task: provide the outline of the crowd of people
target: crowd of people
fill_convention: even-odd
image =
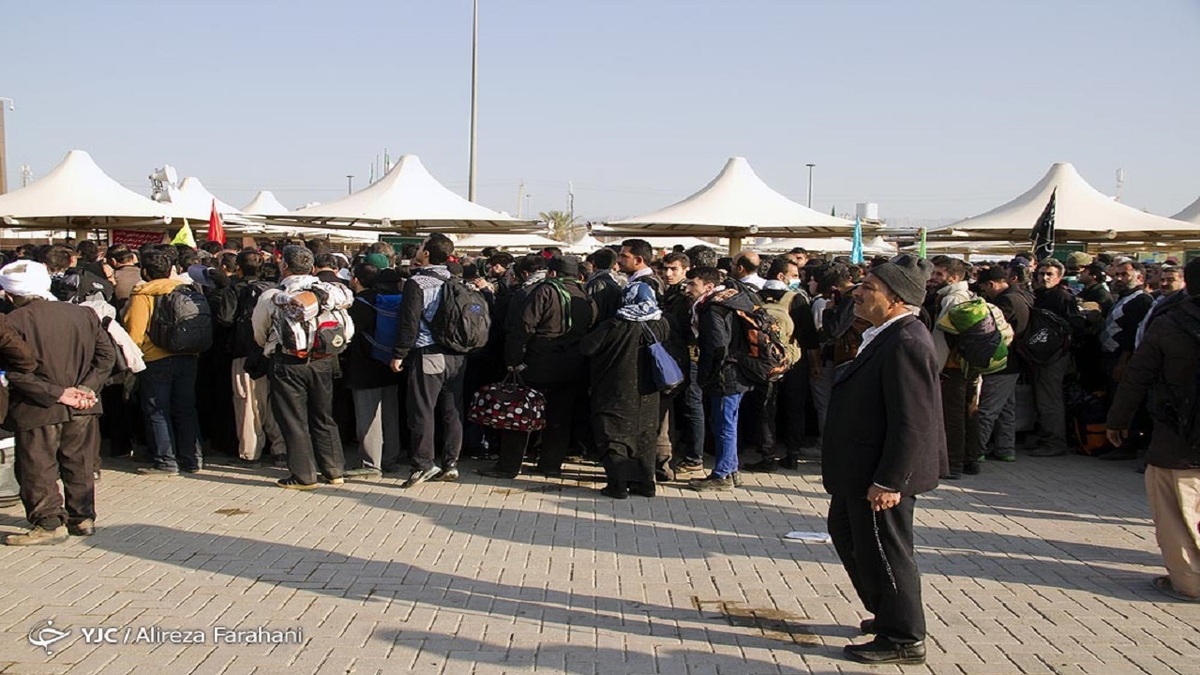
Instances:
[[[1027,382],[1035,420],[1024,437],[1026,457],[1051,457],[1075,451],[1104,458],[1141,458],[1169,573],[1157,587],[1182,598],[1200,599],[1200,557],[1195,500],[1179,499],[1200,489],[1200,454],[1177,422],[1194,402],[1197,347],[1181,317],[1200,316],[1200,262],[1147,265],[1127,257],[1072,252],[1065,260],[1026,258],[977,266],[948,256],[879,258],[861,264],[811,257],[802,249],[771,257],[747,250],[725,258],[706,245],[657,253],[645,240],[630,239],[579,259],[552,248],[524,256],[489,250],[478,256],[457,255],[452,240],[437,233],[402,251],[375,243],[348,257],[321,240],[263,246],[97,245],[23,246],[1,269],[0,360],[8,380],[5,428],[16,434],[19,490],[32,530],[6,537],[9,545],[49,544],[95,532],[95,487],[102,454],[135,458],[147,478],[195,474],[220,455],[245,466],[287,469],[278,486],[297,491],[399,474],[405,487],[460,480],[460,457],[490,460],[478,474],[505,481],[525,472],[558,478],[572,456],[604,466],[607,498],[654,497],[664,482],[679,481],[698,492],[737,490],[743,472],[780,472],[821,458],[831,504],[829,532],[872,619],[862,627],[878,637],[850,656],[875,663],[923,662],[924,624],[911,537],[915,494],[982,472],[986,461],[1015,462],[1022,431],[1018,391]],[[487,427],[467,420],[473,392],[507,379],[544,396],[544,428],[537,432]],[[656,354],[666,354],[682,377],[665,384]]]

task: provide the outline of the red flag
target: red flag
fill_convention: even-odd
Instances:
[[[215,200],[213,198],[207,235],[207,240],[225,244],[226,237],[222,221],[215,204]]]

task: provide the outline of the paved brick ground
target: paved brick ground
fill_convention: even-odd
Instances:
[[[168,479],[138,478],[127,463],[109,468],[99,488],[100,531],[93,537],[42,549],[0,548],[0,673],[504,673],[511,672],[736,674],[765,673],[899,672],[899,668],[863,668],[840,658],[862,614],[831,546],[783,540],[789,530],[822,530],[826,502],[814,464],[799,472],[747,477],[746,486],[732,493],[703,495],[667,486],[662,497],[614,502],[597,494],[599,469],[576,465],[565,480],[526,478],[507,483],[465,474],[461,484],[428,484],[407,492],[393,479],[297,494],[271,486],[281,472],[218,467],[197,476]],[[1200,673],[1200,605],[1170,602],[1148,585],[1160,570],[1140,480],[1130,463],[1068,457],[986,465],[984,474],[947,486],[919,500],[917,538],[931,633],[929,665],[908,672],[963,673]],[[155,628],[211,631],[212,627],[303,629],[302,644],[87,644],[81,627]],[[26,639],[30,630],[46,618],[73,632],[46,654]],[[19,508],[0,510],[0,531],[25,527]]]

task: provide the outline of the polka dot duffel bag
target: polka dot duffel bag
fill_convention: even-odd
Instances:
[[[510,371],[503,381],[484,386],[473,395],[468,414],[469,420],[482,426],[498,429],[525,432],[540,431],[546,426],[544,395],[537,390],[524,385],[516,371]]]

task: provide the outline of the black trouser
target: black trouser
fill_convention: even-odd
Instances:
[[[850,498],[835,496],[831,498],[827,526],[836,550],[866,610],[874,615],[876,634],[901,645],[926,639],[926,625],[921,599],[920,577],[913,554],[913,520],[915,496],[904,496],[896,507],[875,513],[865,497]]]
[[[326,478],[341,478],[345,464],[339,430],[332,414],[333,358],[306,361],[287,356],[279,355],[274,358],[269,374],[271,385],[269,397],[271,407],[286,443],[289,469],[293,477],[305,484],[317,483],[319,470]]]
[[[961,472],[966,459],[966,439],[969,403],[974,394],[961,369],[948,369],[943,372],[941,379],[941,389],[944,426],[947,443],[947,455],[951,472]]]
[[[537,465],[541,469],[552,470],[560,470],[572,438],[572,434],[577,424],[577,414],[587,411],[586,387],[577,382],[543,383],[528,381],[528,385],[544,394],[546,401],[546,426],[541,432],[541,442]]]
[[[461,451],[463,436],[463,398],[466,356],[462,354],[425,353],[419,350],[410,360],[411,364],[406,387],[407,419],[410,429],[413,466],[419,470],[427,470],[437,463],[443,471],[455,467]],[[438,422],[442,425],[440,458],[435,456],[435,442]]]
[[[682,390],[669,399],[672,403],[671,424],[675,453],[681,460],[703,461],[706,429],[705,409],[702,390],[698,382],[698,365],[690,361],[687,376]]]
[[[496,470],[506,474],[516,475],[520,473],[524,456],[529,444],[531,434],[527,432],[504,430],[498,430],[499,443],[498,452],[498,460],[496,464]]]
[[[804,444],[807,432],[807,411],[809,406],[810,382],[807,361],[801,361],[790,369],[778,385],[778,401],[776,405],[777,435],[776,442],[789,453],[797,452]]]
[[[20,487],[20,496],[30,523],[48,529],[95,518],[94,472],[99,450],[99,417],[94,415],[78,417],[63,423],[16,432],[15,470]],[[60,493],[57,482],[61,478],[64,490]]]

